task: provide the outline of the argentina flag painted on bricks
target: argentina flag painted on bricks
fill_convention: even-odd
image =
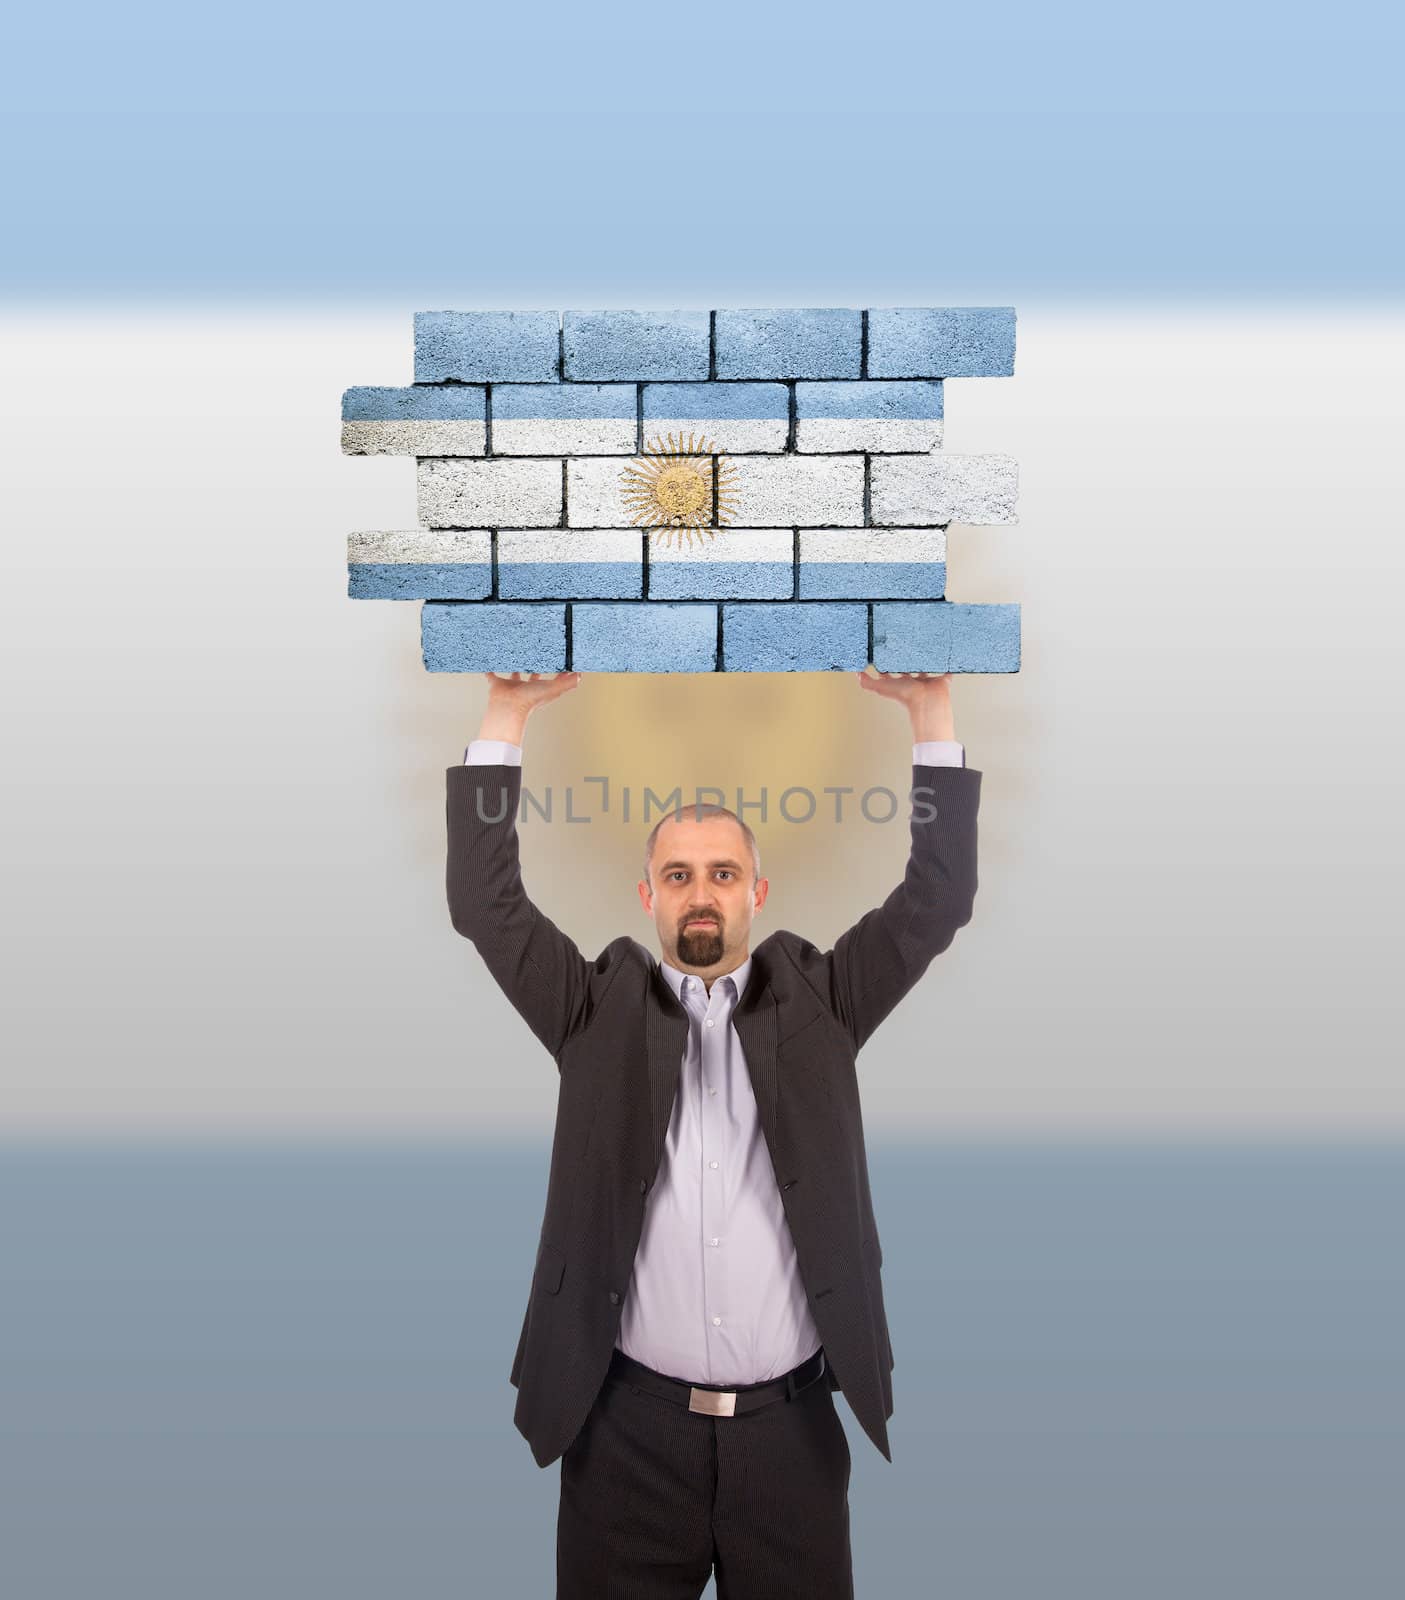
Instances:
[[[942,448],[946,381],[1014,374],[1014,307],[903,307],[564,311],[445,310],[415,313],[412,385],[350,388],[342,395],[342,452],[416,457],[417,528],[348,535],[348,596],[421,602],[422,661],[430,672],[529,671],[699,672],[856,670],[1009,673],[1021,665],[1018,603],[964,604],[947,596],[948,526],[1015,524],[1019,469],[1009,455],[948,453]]]

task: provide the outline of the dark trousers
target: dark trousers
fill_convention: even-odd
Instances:
[[[557,1600],[698,1600],[715,1568],[717,1600],[853,1600],[848,1505],[850,1450],[826,1375],[791,1398],[783,1397],[747,1414],[728,1417],[699,1414],[611,1375],[605,1382],[580,1432],[562,1456],[557,1541]]]

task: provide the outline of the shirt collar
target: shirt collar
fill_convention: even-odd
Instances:
[[[753,958],[749,955],[737,968],[714,981],[721,982],[730,979],[735,987],[735,999],[739,1000],[744,992]],[[660,967],[674,994],[681,1001],[681,991],[684,978],[698,975],[685,973],[665,961],[660,960]]]

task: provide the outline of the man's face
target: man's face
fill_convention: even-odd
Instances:
[[[754,879],[751,850],[744,834],[733,818],[715,816],[696,819],[685,805],[680,815],[670,815],[659,830],[650,867],[651,884],[640,880],[640,902],[656,924],[663,957],[678,969],[703,973],[728,971],[745,960],[753,916],[766,899],[767,879]]]

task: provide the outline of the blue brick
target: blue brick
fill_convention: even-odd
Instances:
[[[960,307],[956,308],[897,308],[871,309],[868,314],[868,377],[873,378],[938,378],[964,376],[1005,376],[1013,374],[1015,346],[1015,309],[1011,307]]]
[[[843,669],[862,670],[868,661],[866,605],[791,602],[783,604],[740,604],[723,606],[723,666],[725,671],[825,671]]]
[[[632,384],[566,384],[506,384],[493,388],[493,410],[495,420],[537,420],[634,418],[637,413],[637,388]]]
[[[730,383],[708,382],[693,384],[663,384],[646,386],[644,390],[644,417],[646,424],[652,419],[702,419],[721,418],[755,420],[789,420],[789,395],[786,386],[780,383]]]
[[[524,562],[501,563],[499,567],[499,594],[506,599],[640,598],[642,594],[642,556],[633,564],[620,561]]]
[[[493,602],[425,601],[421,611],[422,654],[425,670],[451,672],[528,671],[564,671],[566,650],[565,605]]]
[[[559,380],[559,317],[555,311],[430,311],[414,313],[415,381],[425,383],[458,380],[471,383],[492,382],[541,382]]]
[[[971,672],[988,673],[1017,672],[1020,665],[1020,608],[1018,604],[978,604],[886,602],[873,605],[873,663],[881,671]]]
[[[355,599],[423,600],[428,599],[476,599],[488,596],[491,591],[491,567],[485,563],[357,562],[348,564],[348,597]]]
[[[939,599],[944,596],[946,569],[945,562],[819,562],[802,560],[799,566],[799,597],[803,599],[841,598],[876,599]]]
[[[647,602],[636,604],[577,604],[572,606],[572,670],[603,672],[660,672],[713,671],[716,663],[716,607],[712,605],[662,604]]]
[[[342,419],[346,421],[484,421],[486,412],[485,389],[480,386],[456,384],[441,386],[397,387],[352,387],[343,392]]]
[[[948,670],[958,672],[1017,672],[1020,666],[1020,605],[1013,603],[1000,604],[962,604],[955,606],[951,627],[951,656]]]
[[[697,380],[709,377],[710,315],[705,311],[660,311],[605,310],[599,311],[567,311],[562,318],[566,380],[580,381]]]
[[[716,375],[718,379],[806,379],[859,378],[861,370],[862,312],[845,308],[799,309],[720,309],[715,313]]]
[[[803,382],[796,384],[797,414],[798,418],[906,420],[940,420],[943,416],[943,390],[940,381],[885,381]]]
[[[784,599],[792,596],[794,585],[792,562],[749,561],[745,562],[687,562],[651,563],[649,575],[649,595],[651,599],[733,598]]]

